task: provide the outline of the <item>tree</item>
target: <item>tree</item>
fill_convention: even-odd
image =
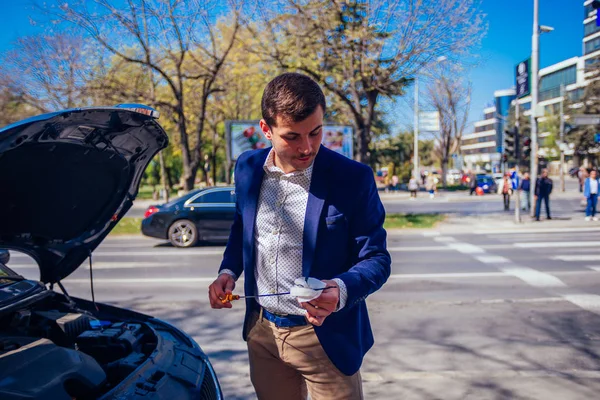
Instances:
[[[19,38],[14,44],[14,48],[6,53],[1,62],[5,71],[5,82],[6,86],[20,102],[30,107],[33,114],[46,113],[63,109],[91,105],[87,84],[91,78],[95,60],[89,47],[85,46],[82,38],[76,35],[65,33],[57,34],[44,34]]]
[[[261,55],[265,61],[275,62],[282,69],[305,73],[317,81],[331,94],[337,97],[344,105],[354,125],[356,134],[356,157],[358,161],[368,163],[371,132],[377,105],[380,99],[404,95],[406,87],[417,72],[442,54],[451,59],[464,57],[466,52],[479,42],[484,30],[483,15],[477,8],[478,0],[438,0],[412,1],[354,0],[342,2],[319,0],[285,0],[265,3],[258,23],[247,21],[245,25],[253,34],[254,40],[248,43],[249,50]]]
[[[183,182],[185,190],[192,190],[197,171],[204,166],[202,135],[205,129],[206,111],[211,95],[221,90],[215,83],[234,43],[240,26],[237,11],[234,4],[229,20],[232,28],[228,37],[221,36],[215,27],[215,21],[220,10],[218,2],[188,2],[173,0],[141,0],[137,2],[130,1],[124,4],[107,0],[81,1],[62,3],[56,8],[43,8],[47,12],[82,29],[109,55],[120,61],[150,70],[152,83],[149,87],[160,88],[169,94],[163,97],[157,95],[155,106],[163,110],[175,123],[183,164]]]
[[[436,144],[434,151],[441,164],[442,172],[442,182],[445,187],[448,167],[451,155],[459,151],[463,133],[467,125],[470,102],[471,85],[463,80],[457,73],[456,69],[452,67],[442,67],[440,75],[433,85],[428,88],[428,98],[433,108],[439,113],[440,127],[435,139]]]
[[[400,182],[408,182],[412,174],[412,160],[414,144],[414,137],[412,132],[402,132],[396,135],[384,137],[376,141],[373,146],[371,159],[375,162],[374,168],[377,165],[387,165],[392,162],[396,167],[396,174],[398,175]],[[427,140],[419,140],[420,163],[424,166],[428,166],[432,164],[432,160],[431,156],[434,145],[433,141]]]

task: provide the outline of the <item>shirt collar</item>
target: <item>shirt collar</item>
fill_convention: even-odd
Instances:
[[[272,147],[267,157],[263,166],[265,172],[291,176],[298,176],[302,175],[310,177],[312,173],[314,162],[307,168],[304,170],[298,171],[294,171],[290,173],[286,174],[282,169],[275,165],[275,159],[274,161],[275,153]]]

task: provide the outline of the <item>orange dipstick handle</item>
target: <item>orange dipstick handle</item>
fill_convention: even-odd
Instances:
[[[224,304],[230,302],[234,300],[239,300],[240,298],[240,296],[238,295],[230,294],[226,294],[226,296],[220,301]]]

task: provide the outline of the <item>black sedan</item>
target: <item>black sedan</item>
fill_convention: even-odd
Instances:
[[[235,192],[233,187],[215,187],[204,189],[196,190],[163,205],[151,206],[146,210],[145,217],[142,223],[142,233],[147,236],[170,240],[173,246],[184,248],[194,246],[200,241],[215,241],[222,242],[228,239],[235,212]]]

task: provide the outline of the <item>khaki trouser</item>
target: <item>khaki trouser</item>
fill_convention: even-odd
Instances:
[[[324,351],[311,325],[288,328],[279,328],[273,323],[257,315],[257,321],[248,333],[247,340],[249,355],[251,379],[259,400],[306,400],[308,391],[312,400],[363,400],[360,372],[348,377],[340,372],[332,363]]]

